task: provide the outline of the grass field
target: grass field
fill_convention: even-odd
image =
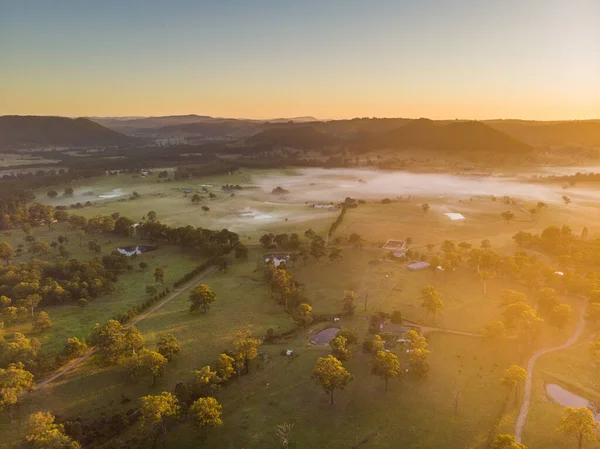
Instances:
[[[295,423],[289,448],[388,448],[482,448],[498,416],[507,391],[499,383],[505,368],[514,363],[524,365],[529,354],[517,348],[514,341],[491,342],[481,338],[438,333],[429,334],[431,371],[425,380],[407,377],[390,383],[390,391],[385,396],[381,379],[371,375],[370,358],[355,348],[355,356],[345,364],[355,378],[346,391],[337,393],[337,405],[331,408],[325,394],[309,380],[316,359],[330,352],[328,347],[309,345],[310,328],[285,344],[264,345],[259,349],[269,356],[253,362],[252,372],[216,394],[224,409],[224,427],[210,432],[203,446],[214,448],[280,448],[275,432],[277,424]],[[386,255],[376,248],[390,238],[413,238],[412,248],[425,253],[427,244],[433,244],[436,253],[444,240],[467,241],[478,247],[482,239],[490,239],[494,250],[509,254],[518,249],[510,238],[518,231],[541,232],[546,226],[569,224],[577,234],[586,225],[592,237],[598,234],[597,207],[589,200],[567,206],[556,200],[534,221],[526,211],[537,203],[529,196],[517,205],[503,205],[500,194],[496,202],[485,196],[458,195],[441,197],[432,191],[386,204],[378,202],[384,194],[371,190],[367,203],[348,210],[334,237],[345,239],[352,233],[359,233],[367,242],[364,249],[345,248],[341,262],[319,261],[297,262],[291,270],[294,278],[303,284],[314,314],[339,314],[344,290],[351,289],[358,294],[357,315],[353,318],[342,317],[340,325],[356,330],[362,342],[371,313],[399,310],[405,319],[432,326],[477,333],[488,321],[501,319],[500,292],[508,288],[532,295],[520,284],[499,279],[489,280],[485,296],[476,273],[463,267],[447,277],[431,270],[411,272],[400,262],[369,263]],[[190,313],[186,293],[178,297],[137,325],[151,348],[162,332],[172,332],[182,344],[182,351],[155,387],[148,387],[150,378],[133,385],[125,381],[123,368],[100,368],[89,361],[48,387],[23,399],[20,416],[46,408],[63,419],[94,418],[137,407],[138,396],[172,390],[177,382],[191,379],[191,371],[215,360],[219,353],[231,346],[237,332],[244,329],[261,336],[270,328],[284,332],[295,324],[271,298],[262,273],[263,250],[252,248],[247,262],[236,261],[227,273],[214,272],[203,279],[218,295],[208,314]],[[75,186],[76,196],[51,200],[38,191],[39,199],[54,205],[92,200],[94,205],[74,212],[87,216],[117,212],[139,221],[151,210],[156,211],[159,220],[172,226],[189,225],[240,232],[243,242],[255,246],[262,233],[303,232],[310,227],[323,236],[339,212],[307,207],[319,190],[335,195],[356,188],[355,180],[335,172],[319,178],[292,171],[245,170],[237,174],[158,184],[156,173],[144,179],[125,175],[100,177]],[[167,285],[203,261],[176,248],[167,247],[137,257],[134,270],[121,276],[114,296],[99,298],[83,311],[73,306],[49,309],[54,326],[39,337],[46,350],[59,351],[68,336],[83,336],[95,322],[100,322],[144,299],[144,285],[152,281],[153,268],[164,264]],[[552,380],[600,401],[594,373],[589,364],[585,341],[569,349],[540,358],[536,370],[532,405],[523,440],[533,449],[544,447],[568,448],[572,442],[554,433],[563,409],[546,399],[543,383]],[[168,447],[196,448],[203,437],[186,422],[168,435]],[[420,288],[433,284],[441,294],[446,307],[434,320],[421,308]],[[573,319],[562,332],[545,327],[540,346],[566,341],[575,324]],[[218,197],[201,201],[212,209],[206,214],[181,189],[201,190],[203,184]],[[511,400],[501,425],[503,431],[512,432],[518,408]],[[2,422],[0,430],[13,443],[23,436],[21,428]],[[36,227],[33,232],[37,239],[50,242],[63,231],[60,224],[55,232]],[[95,255],[80,247],[74,235],[68,247],[74,257],[85,258]],[[118,237],[99,237],[103,254],[122,243]],[[219,189],[222,184],[240,184],[245,187],[233,197]],[[2,237],[15,246],[24,238],[20,229]],[[98,195],[119,195],[127,199],[135,190],[142,196],[137,200],[101,199]],[[280,183],[292,193],[280,199],[269,192]],[[508,225],[499,217],[504,210],[512,210],[517,218]],[[444,212],[462,212],[467,220],[453,223]],[[279,354],[286,349],[294,349],[299,357],[289,359]],[[142,259],[150,264],[145,272],[136,267]],[[582,304],[573,298],[560,298],[578,308]],[[432,206],[426,214],[419,205],[426,202]],[[454,413],[454,395],[458,395],[458,413]]]
[[[154,268],[163,267],[166,285],[170,285],[206,259],[192,253],[184,252],[178,247],[164,246],[154,251],[148,252],[130,259],[134,269],[119,276],[114,293],[90,300],[89,304],[83,309],[73,303],[58,306],[40,307],[37,311],[47,311],[52,321],[52,327],[42,332],[32,332],[30,322],[19,323],[7,327],[6,331],[19,331],[39,339],[45,352],[56,353],[63,349],[68,337],[84,338],[96,323],[102,323],[146,299],[145,286],[154,282]],[[87,242],[93,236],[86,236],[83,240],[83,246],[79,245],[79,238],[70,230],[70,241],[67,247],[71,257],[81,260],[108,254],[120,246],[139,244],[143,241],[123,237],[102,235],[97,237],[102,249],[100,253],[92,252],[87,249]],[[55,230],[50,230],[46,227],[33,228],[32,233],[39,241],[51,242],[66,231],[66,226],[58,224]],[[24,234],[21,230],[14,230],[2,237],[15,247],[21,242]],[[25,252],[22,256],[15,258],[15,263],[27,259],[31,256]],[[149,265],[145,270],[140,269],[138,264],[143,261]],[[57,253],[53,250],[51,254],[41,259],[50,259]]]

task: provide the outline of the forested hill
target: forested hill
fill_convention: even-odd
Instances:
[[[518,120],[494,120],[485,123],[497,129],[514,136],[532,145],[545,146],[577,146],[600,147],[600,120],[549,122],[524,121]]]
[[[371,136],[367,141],[373,148],[386,148],[395,149],[418,148],[433,150],[456,151],[496,151],[506,153],[528,152],[532,150],[531,146],[510,135],[490,127],[481,122],[470,121],[466,122],[459,121],[445,124],[425,119],[419,119],[407,123],[399,127],[381,134]]]
[[[464,151],[468,152],[491,151],[510,154],[530,152],[532,147],[516,138],[479,122],[438,122],[426,119],[410,120],[402,120],[372,119],[359,123],[353,120],[347,121],[318,122],[300,125],[276,127],[257,133],[245,141],[249,144],[273,147],[278,146],[286,146],[300,149],[324,147],[342,144],[360,151],[387,149],[401,150],[410,149],[421,149],[447,151]]]
[[[56,146],[99,146],[122,145],[134,143],[135,139],[109,129],[88,119],[82,118],[73,119],[63,117],[41,116],[0,116],[0,149],[6,149],[23,147]]]

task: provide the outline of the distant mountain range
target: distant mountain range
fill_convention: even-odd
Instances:
[[[136,140],[131,137],[107,128],[95,122],[85,118],[72,119],[61,117],[39,116],[0,116],[0,148],[39,146],[106,146],[131,144]]]
[[[225,145],[268,148],[287,147],[301,149],[342,147],[364,151],[383,149],[424,149],[450,151],[488,151],[512,153],[531,151],[535,148],[586,146],[600,148],[600,121],[539,122],[514,120],[467,121],[436,121],[425,119],[383,118],[319,121],[312,117],[284,118],[269,121],[219,118],[196,115],[131,118],[97,118],[93,119],[35,116],[0,116],[0,149],[34,146],[104,146],[142,144],[149,139],[182,137],[193,141],[220,140]]]

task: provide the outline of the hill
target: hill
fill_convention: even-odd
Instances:
[[[600,147],[600,121],[596,120],[557,122],[543,122],[512,120],[496,120],[486,122],[489,126],[502,131],[518,138],[529,144],[539,146],[577,146]]]
[[[492,128],[481,122],[455,122],[444,124],[426,119],[417,119],[409,122],[392,130],[378,134],[365,135],[361,137],[362,143],[373,149],[380,149],[384,148],[395,149],[421,148],[431,150],[454,151],[494,151],[507,153],[530,152],[532,147],[516,138],[496,129]]]
[[[291,147],[299,149],[306,149],[319,148],[336,144],[339,139],[318,129],[314,126],[306,125],[286,127],[288,126],[275,127],[259,132],[246,139],[246,143],[255,146],[278,147]]]
[[[85,118],[72,119],[63,117],[41,116],[0,116],[0,147],[7,149],[15,147],[30,146],[104,146],[129,144],[135,141],[131,138],[109,129],[97,123]]]
[[[231,138],[235,137],[240,138],[249,136],[261,130],[261,126],[259,123],[232,119],[226,119],[220,120],[214,119],[206,121],[166,126],[156,129],[140,130],[140,133],[152,133],[158,137],[187,137],[210,138]]]

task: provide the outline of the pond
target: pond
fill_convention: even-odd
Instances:
[[[546,384],[546,394],[555,402],[565,407],[571,406],[577,408],[585,407],[589,408],[593,411],[595,411],[592,403],[588,400],[561,387],[561,386],[554,384]],[[600,414],[595,414],[596,421],[600,421]]]
[[[311,338],[311,342],[315,344],[325,345],[329,344],[329,342],[335,338],[339,331],[339,328],[327,328],[317,333]]]

